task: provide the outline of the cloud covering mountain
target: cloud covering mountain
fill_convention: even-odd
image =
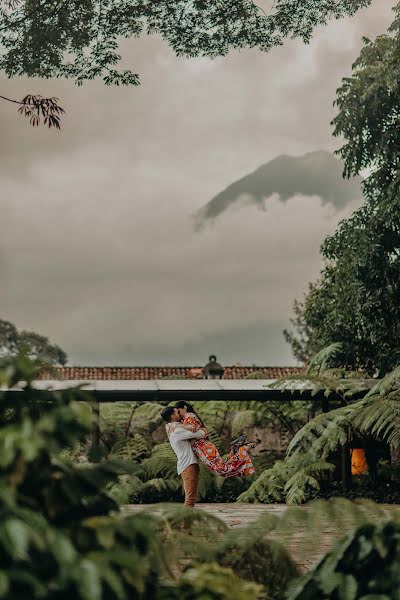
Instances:
[[[284,202],[295,195],[308,196],[318,196],[321,200],[323,205],[330,204],[338,210],[342,210],[352,202],[362,197],[361,188],[362,179],[358,176],[350,180],[343,179],[341,162],[330,153],[325,151],[314,151],[298,157],[282,155],[261,166],[253,172],[237,180],[215,196],[201,209],[196,213],[195,218],[196,227],[200,228],[208,221],[216,218],[233,206],[244,200],[259,206],[264,206],[265,200],[275,194]]]

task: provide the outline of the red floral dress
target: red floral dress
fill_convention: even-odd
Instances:
[[[197,457],[205,464],[208,469],[225,478],[230,477],[242,477],[254,475],[255,470],[248,452],[248,447],[244,446],[240,447],[237,453],[231,452],[225,462],[221,457],[215,445],[207,439],[203,438],[192,442],[192,448]],[[181,423],[184,426],[194,432],[196,432],[200,429],[204,429],[195,414],[187,412]]]

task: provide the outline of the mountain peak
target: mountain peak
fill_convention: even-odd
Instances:
[[[267,197],[277,193],[282,203],[298,194],[306,196],[319,196],[324,204],[332,204],[338,211],[348,205],[351,201],[362,197],[361,187],[362,177],[356,177],[350,180],[343,179],[341,162],[330,153],[324,150],[318,150],[298,156],[281,155],[262,165],[251,173],[237,180],[215,196],[195,214],[196,225],[199,229],[209,221],[215,219],[245,196],[251,199],[252,204],[262,205]]]

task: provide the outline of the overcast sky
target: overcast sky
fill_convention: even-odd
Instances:
[[[264,365],[295,364],[281,331],[288,326],[294,298],[299,298],[320,269],[319,244],[355,206],[356,202],[339,213],[316,197],[294,197],[284,204],[271,197],[264,212],[249,204],[224,214],[215,224],[194,233],[192,214],[229,184],[280,154],[298,155],[319,149],[334,150],[340,143],[331,136],[332,104],[342,76],[347,76],[361,46],[361,38],[385,32],[391,20],[390,2],[381,0],[352,18],[319,30],[309,46],[294,41],[265,55],[256,51],[234,52],[224,59],[177,59],[159,38],[144,39],[124,45],[126,63],[140,73],[142,85],[137,89],[105,88],[99,81],[77,88],[71,82],[0,79],[0,94],[19,98],[29,92],[58,96],[67,112],[61,132],[31,128],[10,104],[0,103],[1,234],[0,239],[0,317],[50,337],[67,351],[71,364],[204,364],[211,353],[216,353],[220,362]]]

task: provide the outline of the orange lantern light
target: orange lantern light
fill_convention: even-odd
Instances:
[[[352,475],[362,475],[366,473],[368,469],[368,466],[364,449],[360,448],[355,448],[350,450],[351,454],[351,471]]]

